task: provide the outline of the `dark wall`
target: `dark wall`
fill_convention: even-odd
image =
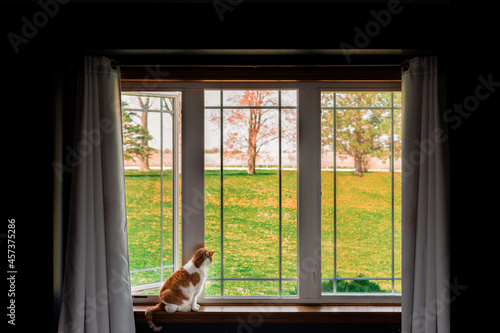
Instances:
[[[52,230],[54,99],[54,79],[71,64],[79,63],[79,58],[86,50],[107,49],[179,49],[250,48],[339,49],[343,42],[363,49],[409,49],[436,50],[442,57],[449,75],[450,106],[472,103],[481,79],[499,82],[498,60],[498,26],[492,6],[475,1],[468,5],[450,4],[446,5],[416,4],[416,0],[400,5],[387,24],[375,30],[373,14],[387,9],[387,3],[323,4],[284,3],[257,4],[243,1],[222,14],[222,20],[211,2],[203,4],[85,4],[75,1],[49,8],[50,15],[39,14],[43,9],[35,1],[0,5],[2,32],[2,76],[4,83],[2,103],[4,143],[3,158],[6,200],[3,205],[5,233],[7,217],[16,219],[16,263],[18,272],[16,283],[16,329],[30,327],[36,322],[36,332],[49,332],[52,328]],[[452,302],[452,324],[456,330],[488,309],[480,304],[495,290],[493,237],[498,217],[492,214],[496,205],[498,178],[495,171],[497,116],[500,87],[492,82],[490,95],[467,107],[472,111],[452,109],[449,138],[451,152],[452,280],[456,279],[457,296]],[[268,63],[288,60],[258,57],[235,61]],[[345,64],[346,59],[342,56],[320,61]],[[366,38],[356,37],[356,27],[373,35]],[[172,62],[191,61],[186,57],[173,57]],[[13,33],[26,39],[13,39]],[[137,57],[132,60],[140,63],[143,59]]]
[[[375,20],[374,13],[389,9],[386,3],[325,4],[317,3],[276,3],[260,4],[242,1],[230,10],[219,13],[211,2],[194,4],[136,4],[132,3],[87,5],[74,1],[60,6],[55,13],[27,43],[19,45],[19,53],[51,53],[55,51],[76,52],[86,49],[142,48],[146,49],[165,48],[173,49],[186,48],[200,49],[207,48],[336,48],[343,42],[362,48],[409,48],[424,49],[442,47],[447,41],[451,18],[449,5],[418,5],[407,3],[390,6],[389,10],[393,12],[388,18],[380,13],[380,20],[384,21],[379,29],[368,23]],[[3,13],[10,20],[5,30],[20,33],[23,23],[20,18],[25,17],[31,22],[41,8],[37,5],[29,6],[25,4]],[[362,31],[369,30],[367,38],[360,40],[357,45],[354,40],[356,34],[355,27],[359,27]]]

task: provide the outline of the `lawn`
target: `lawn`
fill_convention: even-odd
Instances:
[[[279,278],[279,199],[278,174],[276,170],[258,170],[255,175],[249,175],[244,171],[233,170],[224,172],[224,278]],[[388,172],[368,172],[362,177],[356,177],[350,172],[337,172],[337,277],[390,277],[392,272],[391,253],[391,178]],[[126,170],[127,205],[130,271],[158,267],[161,261],[161,179],[160,171],[141,172]],[[282,171],[282,278],[297,278],[297,175],[295,171]],[[207,247],[220,253],[220,220],[221,212],[220,173],[216,171],[205,171],[205,242]],[[333,197],[333,172],[325,170],[322,174],[322,277],[333,277]],[[172,198],[171,189],[172,175],[170,171],[163,171],[163,265],[172,265]],[[273,295],[278,293],[278,281],[224,281],[224,295]],[[131,277],[133,285],[164,280],[172,273],[172,268],[165,268],[162,276],[159,269],[133,273]],[[395,234],[396,276],[400,276],[400,204],[401,196],[400,191],[395,191]],[[209,274],[209,278],[221,278],[221,257],[216,255]],[[282,295],[292,295],[296,293],[297,281],[283,281]],[[205,292],[209,295],[220,295],[220,281],[208,281]],[[379,291],[390,291],[390,282],[377,280]],[[395,178],[395,188],[400,188],[400,177]],[[324,289],[330,288],[329,282],[324,280]],[[354,282],[343,282],[342,286],[348,286]]]

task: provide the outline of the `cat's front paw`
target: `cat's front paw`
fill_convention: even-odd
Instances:
[[[200,309],[200,305],[195,303],[195,304],[192,305],[192,311],[198,311]]]

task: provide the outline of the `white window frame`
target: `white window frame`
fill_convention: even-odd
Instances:
[[[221,281],[221,292],[224,288],[224,281],[247,281],[256,280],[279,281],[279,296],[207,296],[203,295],[204,300],[215,299],[247,299],[251,298],[268,299],[273,299],[277,297],[281,299],[286,299],[288,298],[297,300],[297,296],[289,295],[282,295],[282,285],[283,281],[298,281],[298,277],[294,278],[286,278],[282,277],[282,252],[281,248],[282,244],[281,227],[282,229],[281,200],[281,157],[279,157],[279,179],[280,187],[279,191],[280,201],[279,205],[280,209],[279,220],[279,266],[278,273],[279,277],[275,278],[230,278],[224,277],[224,273],[223,256],[221,262],[221,278],[208,278],[207,281]],[[281,111],[285,109],[293,110],[297,111],[298,107],[297,103],[292,106],[285,106],[281,104],[282,91],[298,91],[298,89],[271,89],[267,88],[266,89],[278,92],[278,105],[274,106],[266,106],[265,109],[272,109],[279,112],[279,126],[281,126]],[[204,106],[205,110],[216,110],[221,112],[221,124],[223,118],[222,113],[224,109],[235,109],[235,105],[224,105],[223,91],[234,90],[232,89],[204,89],[204,92],[208,90],[220,92],[220,106]],[[223,248],[223,235],[221,232],[221,245],[222,253],[218,255],[224,255]],[[281,129],[280,127],[279,134],[279,145],[281,151]],[[238,88],[239,91],[251,90],[255,88]],[[222,160],[221,161],[221,176],[224,168]],[[222,217],[221,226],[221,230],[223,230],[224,219]],[[253,109],[252,105],[244,108],[245,109]],[[221,189],[224,190],[223,184],[221,184]],[[297,115],[297,124],[298,122],[298,113]]]
[[[179,164],[180,154],[179,150],[180,130],[178,121],[177,120],[181,111],[181,106],[178,91],[171,94],[163,92],[159,93],[153,91],[149,92],[139,91],[126,91],[122,88],[122,95],[150,97],[162,99],[167,98],[172,99],[173,103],[173,110],[168,110],[163,100],[160,100],[160,110],[145,110],[128,107],[123,107],[123,110],[135,112],[139,112],[158,113],[162,115],[166,113],[171,114],[172,118],[172,157],[173,155],[172,166],[173,181],[172,184],[172,205],[174,209],[172,209],[172,247],[173,265],[163,265],[163,233],[164,229],[163,222],[163,174],[161,177],[161,208],[160,219],[161,223],[160,230],[160,242],[161,262],[159,267],[134,270],[131,273],[148,271],[156,269],[160,269],[160,275],[162,280],[169,278],[164,276],[163,272],[165,268],[172,268],[174,272],[180,267],[179,262],[179,212],[175,207],[179,207],[179,201],[180,197],[179,192]],[[147,284],[131,286],[132,293],[158,289],[163,285],[164,281],[159,281]],[[163,151],[163,127],[160,128],[160,151]],[[160,168],[163,172],[163,153],[161,156]]]
[[[333,277],[322,277],[322,281],[329,280],[333,281],[333,293],[326,293],[321,295],[338,294],[337,288],[339,281],[353,281],[357,280],[374,281],[391,281],[391,294],[401,294],[394,291],[395,287],[395,281],[401,281],[401,277],[396,277],[395,266],[395,234],[394,203],[394,178],[395,174],[394,165],[394,110],[402,110],[402,106],[394,106],[394,91],[391,91],[391,106],[369,106],[341,107],[336,105],[335,98],[332,106],[322,106],[321,110],[330,110],[335,113],[340,109],[352,109],[350,110],[364,109],[390,110],[391,116],[391,158],[390,163],[391,185],[391,276],[382,278],[380,277],[341,277],[337,276],[337,218],[335,213],[334,224],[334,270]],[[331,91],[321,90],[321,93],[343,93],[343,91]],[[335,170],[334,172],[334,183],[337,184],[337,172]],[[341,295],[345,295],[350,293],[341,292]],[[335,185],[334,193],[338,192]],[[336,157],[333,165],[337,163]],[[336,126],[334,123],[333,125],[336,132]],[[357,293],[351,293],[349,294],[357,295]],[[333,137],[337,137],[335,133]],[[377,293],[381,295],[385,293]],[[334,170],[337,168],[334,165]]]
[[[375,294],[321,295],[321,109],[321,91],[401,91],[401,82],[340,82],[155,82],[154,91],[182,91],[182,172],[183,176],[182,193],[182,265],[190,259],[189,254],[204,245],[204,129],[204,90],[209,89],[230,89],[234,90],[255,89],[296,89],[298,93],[298,218],[298,254],[298,297],[285,296],[253,297],[248,296],[224,298],[220,297],[205,298],[203,290],[198,299],[199,303],[210,304],[216,303],[247,304],[282,304],[293,303],[312,304],[316,303],[369,304],[401,304],[401,295],[387,294]],[[122,91],[147,91],[147,87],[139,85],[135,82],[124,81],[122,85]],[[141,295],[134,297],[134,303],[152,303],[160,301],[158,296]]]

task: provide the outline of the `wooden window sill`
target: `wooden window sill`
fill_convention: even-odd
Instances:
[[[154,322],[159,323],[163,322],[188,323],[239,323],[243,322],[256,323],[380,323],[401,323],[401,306],[397,305],[225,305],[218,305],[208,304],[202,306],[198,312],[178,312],[172,313],[160,312],[154,313]],[[145,309],[151,305],[139,304],[134,306],[134,315],[136,323],[145,322]]]

